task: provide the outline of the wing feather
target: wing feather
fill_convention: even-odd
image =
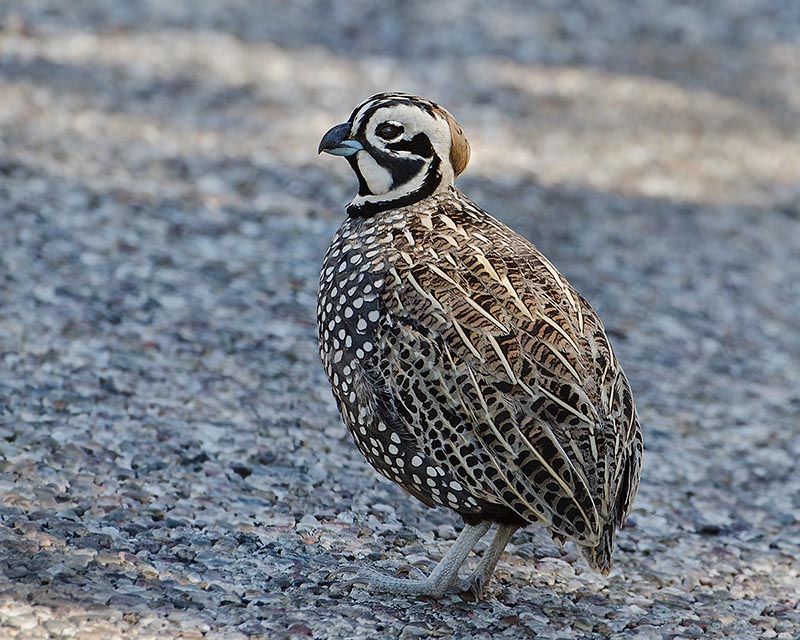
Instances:
[[[394,262],[396,288],[383,301],[387,318],[415,334],[412,341],[428,343],[434,363],[420,372],[402,371],[405,360],[398,359],[395,366],[372,373],[388,380],[418,376],[435,397],[449,404],[453,446],[463,482],[478,499],[507,506],[528,521],[544,521],[558,536],[572,536],[588,547],[600,544],[607,521],[620,522],[628,512],[638,481],[641,437],[627,382],[616,361],[601,323],[590,306],[529,242],[486,214],[475,218],[456,210],[430,214],[402,231],[404,235],[421,235],[407,244],[400,259]],[[437,441],[422,429],[419,446],[435,455]],[[424,259],[415,259],[414,247],[428,247]],[[394,390],[402,403],[403,389]]]

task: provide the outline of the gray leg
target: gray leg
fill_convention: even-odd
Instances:
[[[356,584],[364,584],[369,592],[382,592],[398,595],[439,597],[445,594],[458,578],[458,572],[469,553],[490,527],[490,522],[484,522],[477,525],[466,525],[451,548],[426,579],[405,579],[386,576],[374,570],[348,566],[336,570],[329,574],[328,578],[343,573],[354,572],[357,576],[343,584],[349,586]]]
[[[489,546],[478,565],[468,578],[459,580],[458,585],[461,591],[472,591],[477,599],[481,599],[490,581],[499,559],[513,534],[519,528],[515,525],[504,524],[499,526]]]

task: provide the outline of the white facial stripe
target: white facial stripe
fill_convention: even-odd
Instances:
[[[358,110],[351,129],[352,132],[358,131],[365,114],[375,105],[385,100],[385,98],[377,98],[369,101],[361,105]]]
[[[375,194],[384,194],[389,191],[393,180],[391,173],[388,169],[379,165],[374,158],[367,153],[363,151],[356,154],[356,161],[360,172],[371,192]]]

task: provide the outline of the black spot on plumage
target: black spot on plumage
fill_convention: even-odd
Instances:
[[[507,393],[511,391],[515,388],[515,382],[510,382],[506,380],[498,380],[495,385],[498,391],[503,393]],[[493,399],[493,403],[497,401]]]

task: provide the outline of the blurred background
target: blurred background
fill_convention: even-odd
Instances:
[[[797,637],[800,534],[800,163],[800,4],[792,0],[668,1],[433,2],[31,0],[0,2],[0,562],[0,632],[18,637],[54,637],[70,628],[126,637],[260,637],[414,637],[427,634],[507,637]],[[382,480],[362,460],[340,423],[316,354],[315,302],[318,265],[356,184],[347,163],[315,155],[320,136],[370,94],[389,89],[421,94],[442,104],[460,121],[472,145],[472,161],[458,184],[473,200],[532,240],[600,311],[634,389],[647,441],[643,484],[631,524],[621,538],[615,573],[606,581],[585,571],[570,547],[560,551],[535,530],[525,531],[500,567],[494,601],[432,609],[428,603],[396,604],[333,594],[324,576],[338,564],[370,559],[389,572],[410,558],[443,554],[460,523],[447,513],[428,511]]]

